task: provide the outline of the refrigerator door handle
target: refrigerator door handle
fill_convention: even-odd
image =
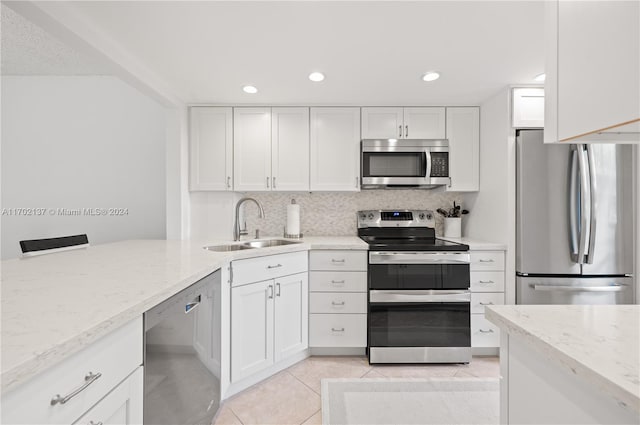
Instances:
[[[596,218],[597,216],[596,212],[597,204],[596,174],[593,150],[591,145],[586,145],[586,153],[588,162],[590,199],[589,212],[590,223],[589,228],[589,240],[587,249],[585,262],[592,265],[594,258],[595,241],[597,222]]]
[[[579,170],[580,190],[580,227],[579,238],[578,259],[577,263],[584,264],[588,246],[589,226],[590,222],[589,211],[590,199],[588,172],[588,167],[586,155],[585,145],[577,145]]]
[[[569,197],[568,201],[569,221],[569,233],[571,252],[571,259],[577,263],[579,262],[578,253],[578,235],[579,231],[578,224],[578,211],[579,195],[578,182],[577,157],[578,153],[574,145],[574,147],[571,151],[569,178]]]

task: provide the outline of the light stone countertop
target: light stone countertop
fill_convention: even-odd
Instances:
[[[367,249],[367,245],[356,236],[304,238],[301,243],[267,248],[260,248],[229,252],[213,252],[204,250],[203,246],[217,244],[192,241],[135,240],[91,246],[87,248],[27,258],[2,261],[2,281],[0,287],[2,297],[1,372],[2,394],[78,351],[233,260],[311,249]],[[217,241],[221,245],[230,241]]]
[[[506,250],[507,248],[506,244],[480,240],[471,238],[464,237],[460,238],[455,238],[440,236],[438,236],[439,239],[448,240],[448,241],[460,243],[468,245],[472,251],[493,251]]]
[[[636,305],[505,305],[485,307],[485,317],[509,334],[523,339],[546,358],[557,363],[571,374],[582,378],[589,384],[612,396],[617,402],[625,404],[640,414],[640,306]]]

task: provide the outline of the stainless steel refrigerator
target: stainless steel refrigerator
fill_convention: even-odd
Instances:
[[[517,165],[516,304],[633,304],[634,214],[633,145],[608,144],[570,145],[543,145],[543,130],[519,130],[517,134]]]

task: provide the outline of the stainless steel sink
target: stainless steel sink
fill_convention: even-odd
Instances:
[[[259,248],[279,246],[286,245],[303,243],[300,241],[292,241],[280,239],[275,239],[271,240],[259,240],[247,242],[242,245],[252,248]]]
[[[220,245],[206,246],[203,248],[210,251],[221,252],[227,252],[241,250],[251,249],[254,247],[243,244],[227,244],[225,245]]]

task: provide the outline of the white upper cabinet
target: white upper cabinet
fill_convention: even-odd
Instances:
[[[362,109],[362,139],[375,139],[379,138],[386,139],[443,139],[446,135],[445,107],[409,107],[405,108],[383,107],[367,107]]]
[[[310,191],[359,191],[360,161],[359,157],[360,147],[360,108],[317,107],[310,110],[311,119],[310,138],[311,145],[310,160]]]
[[[512,127],[517,128],[544,128],[544,88],[514,88],[512,102]]]
[[[578,143],[611,141],[622,142],[640,142],[640,1],[546,1],[545,30],[546,61],[545,102],[545,143],[573,141]]]
[[[370,139],[379,138],[384,139],[399,138],[403,138],[403,128],[404,124],[403,113],[403,108],[393,107],[367,107],[362,109],[362,139]]]
[[[190,191],[219,191],[232,190],[233,186],[232,176],[233,162],[233,132],[232,107],[190,107]]]
[[[234,108],[234,144],[234,190],[239,191],[271,191],[271,108]]]
[[[406,139],[444,139],[446,135],[446,115],[444,107],[411,107],[409,108],[404,108],[404,128],[403,137]]]
[[[449,107],[447,110],[446,129],[449,142],[449,173],[451,180],[451,185],[446,189],[449,191],[479,191],[479,107]]]
[[[309,108],[302,107],[292,108],[274,108],[272,110],[271,164],[272,174],[271,190],[288,191],[309,191]]]

